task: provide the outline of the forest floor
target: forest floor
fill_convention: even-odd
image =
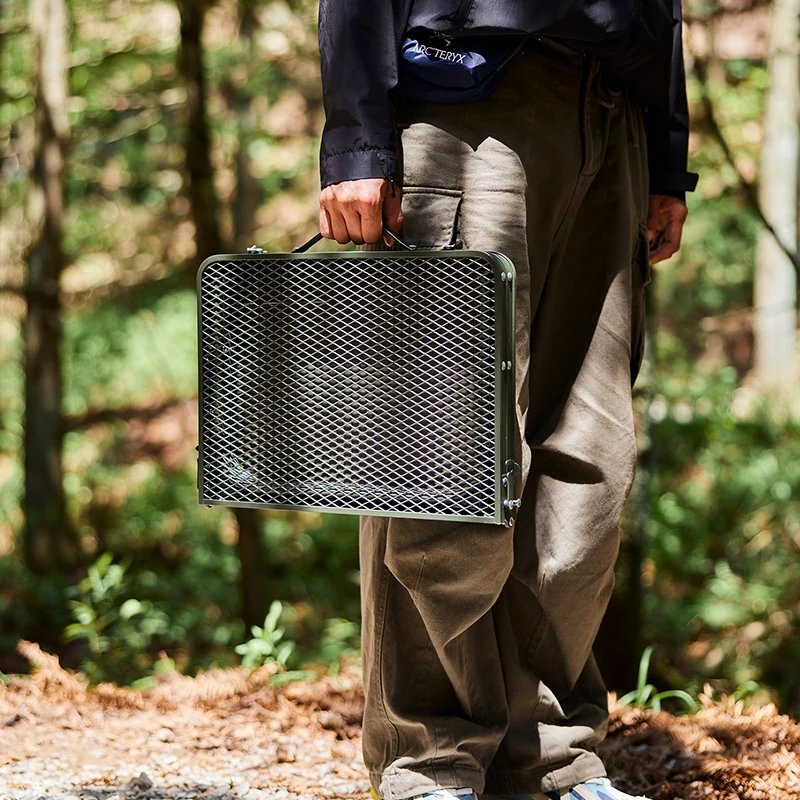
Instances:
[[[162,675],[154,688],[138,692],[108,684],[89,689],[81,676],[61,668],[56,658],[41,651],[36,644],[22,642],[19,649],[35,666],[32,674],[0,688],[0,800],[14,800],[304,800],[323,798],[366,798],[369,787],[360,751],[360,725],[364,699],[357,677],[344,674],[273,689],[270,668],[250,672],[241,668],[211,671],[192,679],[173,672]],[[766,707],[747,712],[740,703],[709,703],[697,716],[679,717],[621,708],[613,712],[610,734],[601,751],[617,787],[658,800],[787,800],[800,797],[800,725]]]

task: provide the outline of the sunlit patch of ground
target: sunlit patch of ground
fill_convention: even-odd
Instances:
[[[366,797],[368,784],[360,752],[360,725],[364,700],[357,677],[347,674],[275,689],[268,684],[274,672],[267,667],[251,672],[240,668],[213,671],[193,678],[167,672],[151,690],[135,691],[106,684],[88,690],[81,676],[63,670],[55,659],[28,642],[19,648],[36,667],[31,677],[13,678],[0,694],[0,798],[11,800],[95,799],[173,800],[203,798],[256,800]],[[786,800],[800,797],[800,725],[766,707],[748,712],[739,704],[708,705],[696,716],[679,718],[628,709],[614,710],[610,734],[601,752],[618,787],[657,800]]]

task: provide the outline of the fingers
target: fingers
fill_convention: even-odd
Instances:
[[[650,264],[654,264],[671,258],[678,250],[680,246],[680,226],[676,232],[674,223],[670,223],[665,231],[659,231],[655,243],[655,247],[651,250],[649,258]]]
[[[680,200],[671,196],[651,195],[647,222],[648,234],[650,245],[649,262],[654,264],[667,260],[677,253],[680,248],[683,228],[688,212],[684,203]]]
[[[403,221],[403,217],[401,208],[402,198],[402,194],[400,188],[396,186],[394,195],[388,193],[383,202],[383,220],[388,228],[395,233],[399,233],[402,227]],[[387,246],[392,246],[393,242],[390,237],[384,235],[384,241]]]
[[[677,251],[677,249],[671,250],[669,243],[665,243],[650,253],[649,262],[652,265],[668,259]]]
[[[346,244],[352,239],[348,231],[347,222],[338,207],[334,206],[331,208],[327,209],[330,216],[333,238],[340,244]]]
[[[647,219],[646,224],[649,243],[651,246],[651,252],[658,248],[656,240],[660,231],[661,215],[661,195],[650,195]]]
[[[387,193],[387,181],[383,179],[365,179],[344,182],[326,187],[320,194],[320,231],[327,238],[334,238],[337,242],[344,244],[351,241],[357,244],[380,242],[382,230],[382,221],[381,210],[384,197]]]
[[[320,211],[319,224],[320,232],[324,238],[330,239],[334,238],[331,222],[330,215],[324,207],[320,207]]]
[[[683,221],[685,220],[676,218],[671,220],[667,228],[665,246],[660,260],[665,260],[677,253],[680,248],[682,236]]]
[[[334,187],[329,186],[321,191],[319,202],[320,208],[320,232],[324,238],[333,239],[343,244],[349,241],[346,224],[336,206],[333,189]]]
[[[388,193],[384,200],[383,205],[383,217],[387,226],[391,230],[398,234],[402,226],[402,214],[401,205],[402,203],[401,190],[397,188],[394,196]]]
[[[362,233],[362,219],[358,207],[354,204],[342,204],[341,208],[342,216],[345,222],[346,228],[347,241],[351,241],[359,246],[365,242]]]
[[[383,230],[383,222],[380,199],[377,197],[377,202],[371,203],[361,211],[361,231],[364,241],[370,244],[374,244],[380,241]]]

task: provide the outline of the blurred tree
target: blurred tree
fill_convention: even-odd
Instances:
[[[189,195],[191,214],[194,222],[197,253],[195,260],[197,265],[208,256],[225,252],[219,225],[219,206],[213,183],[213,166],[211,160],[211,138],[206,110],[207,95],[203,59],[202,34],[206,5],[205,0],[180,0],[181,30],[180,66],[187,93],[187,113],[185,142],[186,166],[189,176]],[[267,608],[265,561],[261,536],[261,515],[257,509],[235,508],[233,512],[237,523],[237,545],[241,566],[242,616],[247,626],[258,625],[263,621]]]
[[[256,121],[252,99],[249,94],[239,88],[232,103],[236,114],[238,146],[235,165],[236,175],[236,192],[233,205],[233,221],[235,244],[238,249],[243,250],[250,244],[254,227],[254,221],[261,195],[258,182],[253,175],[250,162],[249,147],[256,129]],[[256,26],[255,12],[256,4],[255,0],[239,0],[239,34],[247,62],[241,66],[248,71],[254,59],[253,38]]]
[[[206,109],[207,101],[206,81],[203,60],[202,30],[207,4],[206,0],[179,0],[181,44],[179,58],[179,65],[187,98],[185,145],[189,200],[195,228],[196,251],[192,275],[206,257],[223,252],[218,217],[218,204],[213,181],[213,168],[210,157],[211,141]]]
[[[25,401],[25,556],[30,569],[39,573],[73,567],[81,560],[78,543],[66,517],[62,465],[63,422],[62,418],[61,319],[60,278],[65,262],[63,247],[64,201],[63,189],[64,147],[68,134],[66,110],[67,84],[67,10],[64,0],[31,0],[30,18],[37,56],[33,121],[33,167],[31,175],[28,214],[34,232],[26,254],[28,270],[26,287],[27,313],[24,325]]]
[[[67,102],[69,142],[62,137],[64,198],[61,296],[31,296],[32,322],[63,324],[64,489],[67,512],[85,547],[131,562],[113,608],[135,599],[153,612],[111,630],[109,646],[120,656],[117,681],[147,674],[161,649],[187,671],[232,663],[247,631],[240,614],[261,625],[270,598],[281,598],[299,657],[331,659],[327,618],[358,619],[357,518],[198,507],[193,454],[196,383],[196,300],[186,278],[207,254],[254,243],[281,251],[313,232],[317,191],[316,156],[322,117],[315,30],[317,0],[207,0],[184,7],[155,0],[66,0],[70,10]],[[762,221],[758,169],[769,75],[765,63],[770,4],[766,0],[683,0],[687,12],[693,167],[701,173],[679,257],[656,267],[648,305],[650,354],[636,395],[642,464],[625,520],[615,596],[599,652],[612,688],[628,690],[643,645],[656,644],[653,668],[658,686],[699,690],[706,680],[721,692],[755,679],[787,709],[800,709],[800,426],[761,400],[751,381],[755,244]],[[46,173],[33,171],[42,107],[37,108],[38,36],[29,25],[30,0],[0,0],[0,617],[0,671],[26,669],[13,655],[18,637],[34,637],[76,668],[87,655],[59,637],[71,621],[65,588],[73,573],[34,575],[24,565],[24,384],[22,327],[27,266],[45,217],[29,227],[25,207],[32,185],[44,210]],[[29,469],[30,479],[60,487],[43,469]],[[30,439],[40,435],[42,414],[32,411]],[[42,338],[48,354],[59,356],[52,339]],[[57,554],[51,539],[43,539],[48,557]],[[51,112],[63,117],[63,99]]]
[[[798,179],[798,129],[800,110],[800,62],[798,44],[800,29],[800,0],[774,0],[770,36],[769,68],[770,78],[765,107],[760,190],[760,199],[764,214],[787,249],[797,253]],[[755,367],[763,386],[773,388],[789,388],[794,382],[794,354],[796,342],[796,277],[794,265],[771,233],[765,230],[759,235],[755,284]]]

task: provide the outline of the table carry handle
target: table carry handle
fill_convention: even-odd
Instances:
[[[384,234],[387,235],[403,249],[411,251],[416,250],[417,246],[406,242],[384,225],[383,230]],[[318,233],[305,243],[294,249],[291,253],[303,253],[323,239],[322,233]]]

